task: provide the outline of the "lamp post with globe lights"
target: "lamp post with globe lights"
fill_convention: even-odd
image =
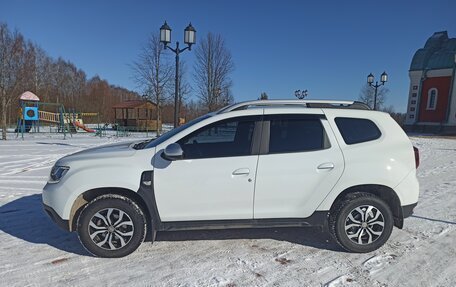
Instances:
[[[184,30],[184,42],[187,46],[181,49],[179,47],[179,41],[176,41],[176,46],[173,48],[168,46],[171,42],[171,29],[168,25],[166,21],[161,27],[160,30],[160,42],[164,44],[165,49],[169,48],[176,55],[175,58],[176,63],[175,72],[175,92],[174,115],[174,128],[178,127],[179,103],[179,54],[187,50],[191,51],[191,46],[196,43],[196,31],[190,23]]]
[[[374,102],[373,109],[376,110],[377,108],[377,90],[378,88],[386,83],[388,79],[388,76],[386,72],[383,72],[381,75],[380,81],[380,85],[377,80],[374,85],[373,83],[374,81],[374,76],[371,72],[367,77],[367,82],[373,89],[374,87]]]
[[[296,97],[301,100],[307,97],[308,95],[308,91],[307,89],[305,90],[296,90],[295,93],[295,97]]]

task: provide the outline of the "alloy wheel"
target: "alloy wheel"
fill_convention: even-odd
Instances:
[[[362,245],[370,244],[374,242],[382,235],[384,228],[385,224],[385,220],[383,215],[380,210],[375,207],[371,205],[363,205],[355,208],[349,213],[345,221],[345,232],[348,238],[353,242],[357,244]]]
[[[120,209],[114,208],[106,208],[95,213],[89,221],[88,229],[88,233],[92,241],[99,247],[108,250],[116,250],[121,248],[128,244],[132,238],[134,233],[134,227],[133,222],[129,215]]]

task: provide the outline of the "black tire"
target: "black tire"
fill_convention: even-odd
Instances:
[[[332,210],[329,221],[329,229],[332,236],[337,243],[346,251],[358,253],[365,253],[373,251],[381,247],[388,239],[392,233],[393,225],[393,215],[388,205],[381,199],[369,193],[357,192],[348,195],[338,202]],[[364,213],[364,216],[361,212],[370,210],[369,214]],[[383,229],[380,224],[383,220]],[[373,223],[372,226],[369,222]]]
[[[86,250],[92,254],[99,257],[114,258],[127,256],[136,250],[145,239],[146,231],[146,219],[142,210],[135,202],[128,198],[123,196],[110,194],[97,197],[85,206],[78,217],[77,226],[77,231],[79,239]]]

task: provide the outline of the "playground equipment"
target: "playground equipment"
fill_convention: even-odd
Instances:
[[[66,138],[66,134],[76,133],[79,128],[87,132],[95,133],[96,131],[85,126],[82,120],[82,116],[98,116],[98,113],[76,113],[74,110],[66,112],[63,104],[55,103],[48,103],[40,102],[40,99],[32,93],[27,91],[20,96],[20,107],[16,132],[18,137],[20,132],[23,139],[24,135],[24,132],[40,132],[40,128],[44,122],[48,124],[51,132],[51,126],[57,127],[57,132],[64,134],[64,139]],[[46,111],[43,109],[53,109],[55,112]]]
[[[86,132],[95,133],[96,131],[85,126],[81,123],[78,121],[74,121],[74,123],[73,121],[74,125],[86,131]]]

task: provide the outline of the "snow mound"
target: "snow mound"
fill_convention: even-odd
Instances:
[[[341,275],[343,276],[338,277],[333,280],[329,282],[324,285],[326,287],[333,287],[352,286],[362,286],[352,278],[354,277],[350,275]]]
[[[369,271],[370,275],[377,272],[389,265],[390,265],[392,261],[394,261],[397,256],[398,255],[390,254],[382,254],[384,255],[380,255],[374,256],[370,258],[363,263],[363,266],[365,270]]]

